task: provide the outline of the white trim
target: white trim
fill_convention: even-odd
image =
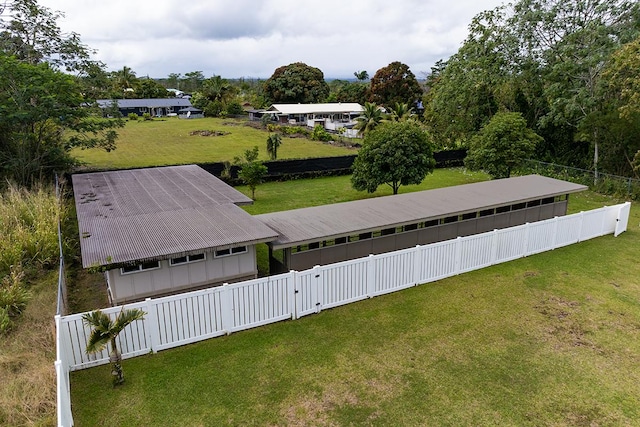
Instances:
[[[205,261],[206,259],[206,253],[202,253],[198,254],[188,255],[182,257],[172,258],[169,259],[169,266],[171,267],[183,265],[188,264]],[[175,262],[173,261],[180,258],[185,258],[185,261],[181,262]],[[190,259],[197,256],[202,256],[202,258],[199,258],[194,260]]]

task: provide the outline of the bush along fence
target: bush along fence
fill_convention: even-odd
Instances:
[[[128,304],[126,308],[141,308],[146,314],[144,319],[136,321],[121,332],[117,339],[124,359],[175,347],[279,321],[298,318],[327,309],[501,263],[612,233],[616,236],[627,229],[630,207],[627,203],[547,220],[388,253],[322,266],[300,272],[293,272],[166,297]],[[85,350],[90,328],[84,325],[81,313],[65,316],[56,316],[58,392],[58,418],[60,427],[72,425],[69,385],[69,372],[109,363],[108,349],[87,356]],[[115,318],[123,308],[119,306],[103,309],[105,313]]]
[[[634,200],[640,200],[640,179],[620,176],[599,172],[597,180],[594,171],[577,168],[534,160],[527,160],[525,165],[521,167],[519,172],[523,174],[537,174],[572,182],[588,186],[592,190],[599,193]]]

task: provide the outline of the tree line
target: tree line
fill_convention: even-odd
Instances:
[[[356,102],[366,106],[358,127],[364,135],[390,116],[411,117],[429,134],[434,149],[465,148],[486,153],[470,160],[468,165],[488,169],[505,158],[485,156],[496,152],[488,135],[504,150],[516,133],[527,140],[518,155],[582,168],[636,177],[640,160],[640,76],[640,4],[631,0],[521,0],[478,14],[469,25],[469,35],[455,54],[436,63],[424,82],[420,82],[406,64],[396,61],[378,69],[370,79],[367,71],[354,71],[354,79],[326,81],[321,69],[299,62],[278,67],[268,79],[227,79],[216,75],[206,78],[201,70],[160,78],[138,77],[130,67],[107,73],[105,64],[91,59],[93,51],[74,33],[64,34],[56,24],[61,14],[38,4],[37,0],[12,0],[0,7],[0,155],[2,176],[24,184],[74,165],[68,151],[76,147],[98,147],[112,151],[121,121],[103,119],[95,107],[95,99],[170,97],[167,87],[190,93],[192,103],[211,117],[243,113],[243,103],[258,109],[276,103]],[[506,127],[519,132],[502,132]]]

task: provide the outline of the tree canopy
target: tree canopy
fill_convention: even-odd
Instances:
[[[616,102],[604,89],[608,76],[604,72],[622,46],[640,36],[640,3],[629,0],[519,0],[509,7],[504,6],[477,15],[469,27],[469,35],[458,52],[447,60],[436,64],[428,81],[429,91],[425,97],[425,117],[435,137],[445,145],[466,145],[498,111],[516,111],[521,113],[528,125],[544,138],[544,143],[538,144],[536,157],[569,165],[598,170],[599,165],[606,165],[608,171],[614,173],[629,173],[631,169],[628,159],[639,147],[640,141],[631,135],[635,126],[629,121],[626,134],[619,118],[610,113]]]
[[[375,192],[380,185],[387,184],[392,188],[393,194],[397,194],[401,185],[420,184],[426,176],[434,170],[435,164],[432,147],[428,133],[415,121],[385,122],[366,134],[361,148],[353,164],[353,174],[351,180],[353,188],[359,191]]]
[[[97,77],[102,65],[89,60],[88,51],[80,42],[77,35],[64,36],[55,21],[61,15],[41,6],[32,0],[16,0],[9,4],[10,15],[2,18],[2,30],[0,38],[0,176],[4,180],[12,180],[22,185],[30,185],[42,178],[49,178],[55,171],[64,172],[75,163],[69,151],[77,147],[84,148],[97,147],[109,150],[115,149],[116,128],[124,124],[120,120],[104,120],[89,107],[95,101],[89,97],[95,91],[91,90],[92,79],[82,79],[92,73]],[[63,73],[60,69],[79,72],[76,76]]]
[[[328,85],[324,79],[324,75],[320,69],[308,65],[301,62],[298,62],[277,68],[271,77],[264,82],[264,94],[271,103],[315,103],[324,102],[328,96],[330,91]]]
[[[527,123],[520,113],[502,112],[497,114],[472,138],[467,156],[464,164],[472,170],[483,170],[494,178],[508,178],[516,167],[520,165],[534,153],[537,144],[542,142],[542,138],[527,127]]]
[[[395,61],[377,71],[370,82],[370,88],[369,101],[387,107],[391,107],[396,104],[408,104],[412,106],[417,101],[421,99],[423,92],[413,73],[412,73],[407,65],[397,61]]]

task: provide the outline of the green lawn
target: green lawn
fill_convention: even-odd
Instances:
[[[117,149],[109,153],[99,149],[75,150],[71,153],[90,168],[103,169],[114,169],[166,165],[231,161],[237,156],[242,157],[245,150],[258,146],[261,160],[267,160],[266,141],[268,134],[265,130],[259,130],[245,125],[246,120],[209,118],[188,120],[173,118],[167,118],[162,120],[144,121],[127,121],[126,126],[118,131]],[[301,138],[283,137],[283,141],[278,151],[278,159],[326,157],[354,154],[356,150]],[[199,130],[220,131],[229,133],[221,136],[210,136],[190,135],[190,132]]]
[[[640,257],[640,215],[634,205],[628,231],[617,238],[609,236],[326,311],[295,321],[282,322],[150,355],[124,361],[127,383],[118,389],[112,388],[108,365],[72,373],[72,400],[76,425],[176,426],[243,425],[424,425],[445,426],[478,425],[538,426],[638,425],[640,421],[640,272],[637,261]],[[318,180],[318,187],[306,181],[287,183],[288,199],[297,199],[294,188],[303,189],[299,202],[286,206],[275,204],[277,184],[259,186],[254,210],[262,211],[261,204],[284,209],[307,203],[311,204],[350,199],[340,178]],[[614,204],[615,200],[588,192],[570,197],[571,212]],[[447,175],[437,173],[428,180]]]

